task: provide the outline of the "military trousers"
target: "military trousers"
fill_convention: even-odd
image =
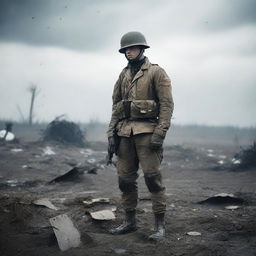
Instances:
[[[153,213],[162,213],[166,211],[166,201],[165,188],[162,183],[162,179],[160,171],[160,165],[162,160],[163,152],[163,148],[155,149],[149,147],[152,133],[144,133],[142,134],[132,135],[129,137],[120,137],[120,142],[117,153],[118,160],[117,163],[117,167],[119,183],[119,187],[122,193],[122,205],[125,211],[132,211],[136,209],[138,198],[138,190],[137,186],[138,170],[140,166],[144,174],[144,178],[148,189],[151,194],[152,206]]]

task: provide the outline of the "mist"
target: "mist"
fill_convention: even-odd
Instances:
[[[120,72],[128,64],[123,55],[118,53],[120,39],[123,34],[129,31],[139,31],[144,34],[150,47],[145,53],[152,63],[156,63],[163,67],[171,78],[175,109],[172,122],[176,124],[193,124],[222,126],[227,125],[243,127],[255,126],[256,92],[254,67],[256,63],[255,47],[256,37],[255,13],[256,5],[254,1],[235,1],[231,3],[224,1],[151,1],[111,1],[1,1],[0,42],[0,90],[0,119],[21,120],[21,115],[17,109],[18,105],[26,118],[28,114],[30,98],[28,88],[32,82],[41,90],[35,100],[34,117],[37,122],[49,121],[65,113],[69,119],[81,122],[95,120],[108,123],[111,113],[111,97],[114,84]]]

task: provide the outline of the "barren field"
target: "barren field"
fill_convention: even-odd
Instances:
[[[122,210],[119,202],[120,194],[117,184],[117,176],[114,166],[106,166],[105,161],[107,144],[103,141],[91,142],[89,147],[85,148],[57,143],[38,142],[39,134],[26,131],[28,133],[17,133],[20,142],[12,143],[1,143],[0,150],[0,256],[59,255],[160,255],[237,256],[256,256],[256,170],[252,169],[241,171],[231,171],[226,167],[232,163],[232,159],[237,150],[232,144],[220,145],[211,143],[189,144],[169,144],[165,145],[162,167],[163,180],[168,194],[168,203],[166,221],[167,234],[165,239],[159,242],[152,242],[147,239],[153,228],[153,218],[150,199],[141,170],[138,180],[139,186],[139,201],[137,213],[138,228],[136,232],[124,235],[114,236],[107,231],[122,221]],[[61,252],[53,229],[48,219],[61,214],[67,214],[81,234],[81,241],[80,246]],[[91,218],[90,213],[99,210],[116,208],[114,212],[116,219],[112,220],[96,221]],[[75,166],[81,166],[80,171],[67,180],[48,183],[57,177],[71,170]],[[198,203],[221,193],[226,193],[235,195],[224,200],[213,200],[206,204]],[[83,201],[102,197],[111,199],[109,203],[100,203],[88,206]],[[35,200],[46,198],[57,208],[52,209],[34,204]],[[197,236],[189,235],[191,231],[198,232]],[[236,206],[227,210],[226,206]]]

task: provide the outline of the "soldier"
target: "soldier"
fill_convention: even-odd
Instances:
[[[117,167],[119,186],[122,193],[122,205],[125,211],[125,218],[122,224],[116,228],[109,230],[113,234],[123,234],[137,230],[135,217],[138,195],[137,187],[138,169],[140,165],[144,174],[145,182],[151,194],[152,206],[155,219],[155,232],[148,237],[151,239],[159,239],[165,236],[165,226],[164,219],[166,208],[166,201],[165,188],[162,183],[161,174],[159,169],[163,155],[163,142],[167,131],[170,126],[170,121],[174,106],[171,91],[171,82],[168,76],[164,70],[156,64],[151,64],[146,56],[144,56],[144,50],[149,47],[143,34],[139,32],[127,32],[121,39],[121,47],[118,52],[124,54],[129,64],[123,69],[114,87],[112,99],[113,99],[112,114],[107,134],[109,143],[108,149],[110,154],[116,152],[117,156]],[[120,143],[114,138],[117,134]]]

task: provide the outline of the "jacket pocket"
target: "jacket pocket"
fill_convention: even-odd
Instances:
[[[131,118],[139,118],[137,119],[144,118],[157,118],[158,116],[158,107],[157,103],[153,100],[133,100],[131,103],[130,110],[130,114]]]

